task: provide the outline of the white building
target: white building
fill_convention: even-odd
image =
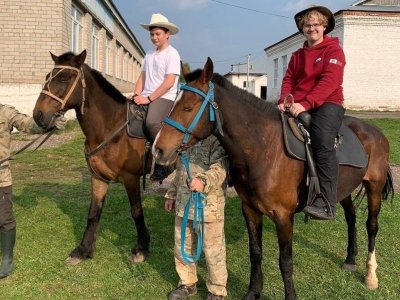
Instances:
[[[345,69],[343,86],[344,90],[345,106],[350,109],[361,110],[386,110],[391,111],[400,110],[400,58],[399,51],[400,41],[400,0],[372,0],[368,1],[357,1],[349,7],[340,10],[335,13],[336,28],[329,35],[338,37],[345,53],[347,63]],[[297,32],[292,35],[264,49],[267,55],[267,74],[269,74],[270,82],[267,89],[267,101],[278,101],[280,94],[280,86],[292,53],[303,45],[305,38],[301,33]]]
[[[236,86],[244,89],[262,99],[267,99],[267,75],[264,73],[256,73],[252,72],[247,75],[247,72],[230,72],[224,75],[225,79],[226,78]]]

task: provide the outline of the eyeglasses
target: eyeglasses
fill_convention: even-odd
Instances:
[[[315,23],[313,24],[304,24],[303,28],[308,30],[312,28],[318,28],[323,25],[319,23]]]

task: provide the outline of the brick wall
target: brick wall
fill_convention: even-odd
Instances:
[[[72,2],[77,5],[79,9],[84,9],[79,0],[9,0],[0,2],[0,48],[0,103],[5,103],[13,105],[25,113],[31,113],[39,94],[46,75],[53,67],[53,62],[50,56],[49,51],[57,55],[70,51],[71,37],[71,8]],[[119,23],[115,22],[114,32],[110,33],[112,37],[110,48],[110,73],[104,76],[123,93],[129,93],[133,91],[134,85],[139,75],[143,57],[142,53],[127,36],[124,30]],[[96,22],[90,12],[83,10],[82,49],[86,49],[88,54],[86,61],[90,66],[92,53],[91,48],[92,22]],[[125,48],[125,53],[120,53],[121,62],[125,54],[127,65],[126,70],[126,80],[122,80],[122,76],[114,76],[115,45],[116,41]],[[105,73],[105,43],[106,31],[100,24],[99,35],[99,71]],[[118,69],[122,72],[122,64]]]

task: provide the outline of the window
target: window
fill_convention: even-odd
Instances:
[[[286,73],[287,67],[287,55],[283,55],[285,56],[282,56],[282,75],[283,77]]]
[[[70,47],[71,51],[77,54],[81,52],[82,48],[82,22],[83,14],[73,5],[72,4],[71,11],[71,43]]]
[[[111,39],[107,36],[106,35],[105,50],[105,72],[106,74],[110,74],[110,61],[111,47],[110,49],[111,43]]]
[[[274,69],[273,84],[273,88],[277,88],[278,78],[278,58],[277,58],[273,60],[274,65]]]
[[[115,61],[114,75],[116,78],[120,78],[119,70],[120,58],[119,54],[120,50],[120,47],[116,45],[115,52],[115,58],[114,63]]]
[[[243,88],[246,88],[247,82],[248,81],[243,81]]]
[[[99,38],[98,34],[99,32],[99,28],[95,25],[92,26],[91,46],[91,50],[92,54],[91,59],[91,67],[95,69],[98,69],[99,48]]]

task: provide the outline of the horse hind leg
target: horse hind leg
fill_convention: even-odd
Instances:
[[[356,218],[356,214],[354,205],[350,194],[349,196],[342,200],[340,203],[344,210],[347,226],[348,236],[347,251],[347,255],[345,260],[342,266],[342,270],[353,272],[357,269],[356,261],[356,257],[358,253],[357,239]]]
[[[131,208],[131,215],[135,223],[136,228],[138,237],[136,245],[131,249],[131,255],[128,259],[133,263],[139,263],[145,261],[149,253],[150,235],[145,223],[143,209],[141,201],[140,182],[140,177],[136,177],[130,179],[126,181],[125,186],[126,192],[127,192]]]
[[[66,263],[70,265],[77,265],[86,259],[93,257],[95,249],[96,237],[98,229],[105,197],[109,186],[109,184],[92,177],[92,198],[87,220],[87,225],[83,237],[79,246],[74,249],[66,260]]]
[[[366,222],[366,226],[368,235],[368,255],[366,263],[366,273],[364,281],[366,287],[371,290],[374,290],[378,288],[378,280],[376,272],[378,265],[376,259],[375,249],[376,237],[379,229],[378,220],[378,216],[380,212],[381,207],[382,195],[382,191],[384,184],[381,182],[366,182],[365,185],[367,193],[368,201],[368,217]]]

